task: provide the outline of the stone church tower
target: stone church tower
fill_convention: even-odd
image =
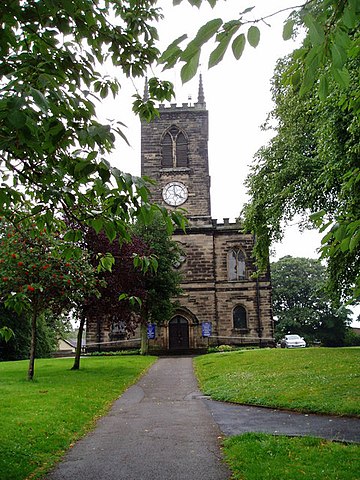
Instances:
[[[211,218],[210,181],[208,158],[208,114],[200,75],[198,99],[194,105],[185,103],[180,106],[173,104],[169,107],[159,106],[160,117],[149,123],[141,122],[141,174],[155,180],[155,184],[150,187],[152,200],[171,209],[180,207],[186,210],[189,223],[186,233],[177,230],[174,235],[174,240],[180,243],[184,254],[179,268],[182,275],[182,294],[178,300],[179,306],[173,318],[155,327],[155,338],[148,341],[151,351],[195,351],[211,345],[229,344],[236,345],[268,345],[273,343],[273,327],[271,307],[271,287],[269,274],[254,279],[255,267],[252,256],[254,241],[252,234],[242,233],[240,223],[231,223],[226,218],[221,222]]]

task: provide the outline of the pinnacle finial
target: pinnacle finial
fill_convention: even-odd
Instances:
[[[148,83],[148,79],[149,78],[145,77],[145,81],[144,90],[143,100],[145,101],[149,100],[149,94]]]
[[[205,106],[206,104],[204,94],[202,79],[202,75],[200,72],[199,79],[199,84],[198,95],[198,99],[197,104],[201,104]]]

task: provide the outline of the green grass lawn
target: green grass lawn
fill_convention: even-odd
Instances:
[[[24,361],[0,363],[0,480],[21,480],[26,478],[37,479],[58,460],[74,441],[93,428],[95,420],[108,411],[112,403],[130,385],[155,361],[155,357],[127,356],[119,357],[90,357],[81,360],[81,371],[70,371],[73,359],[36,359],[35,379],[32,383],[26,380],[28,362]]]
[[[259,433],[248,433],[226,439],[224,443],[224,450],[225,458],[233,473],[233,480],[350,480],[359,480],[360,476],[359,464],[360,446],[356,444],[343,444],[310,437],[292,437],[276,436]]]
[[[239,403],[291,409],[306,412],[316,412],[360,416],[360,348],[310,348],[298,350],[276,349],[244,350],[206,355],[195,358],[195,369],[203,392],[217,400]],[[233,473],[233,480],[360,480],[360,444],[343,444],[309,437],[295,438],[258,433],[249,433],[225,439],[223,447],[225,459]]]
[[[0,362],[0,480],[40,479],[63,454],[73,442],[92,429],[97,418],[106,413],[115,399],[155,361],[154,357],[129,356],[111,357],[91,357],[82,359],[81,371],[71,371],[72,359],[44,359],[36,361],[36,378],[32,383],[26,380],[28,362]],[[195,359],[195,367],[203,391],[220,400],[317,412],[359,415],[359,378],[360,348],[326,349],[316,348],[300,350],[268,349],[242,351],[204,355]],[[360,445],[348,445],[311,438],[291,438],[261,434],[247,434],[226,439],[224,443],[224,455],[234,474],[234,479],[250,480],[275,479],[350,480],[360,479],[359,469]]]
[[[244,350],[206,355],[195,358],[195,369],[203,392],[217,400],[239,403],[291,409],[304,412],[326,413],[343,415],[360,416],[360,348],[338,348],[272,349]]]

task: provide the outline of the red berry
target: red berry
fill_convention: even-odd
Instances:
[[[31,292],[35,291],[35,288],[33,286],[29,285],[27,286],[27,290]]]

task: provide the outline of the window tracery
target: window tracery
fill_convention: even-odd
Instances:
[[[231,281],[242,280],[246,279],[246,260],[244,252],[240,249],[233,249],[228,252],[228,279]]]
[[[177,127],[174,124],[166,133],[163,138],[161,143],[162,151],[162,166],[167,168],[188,167],[188,143],[186,138],[183,132]]]

